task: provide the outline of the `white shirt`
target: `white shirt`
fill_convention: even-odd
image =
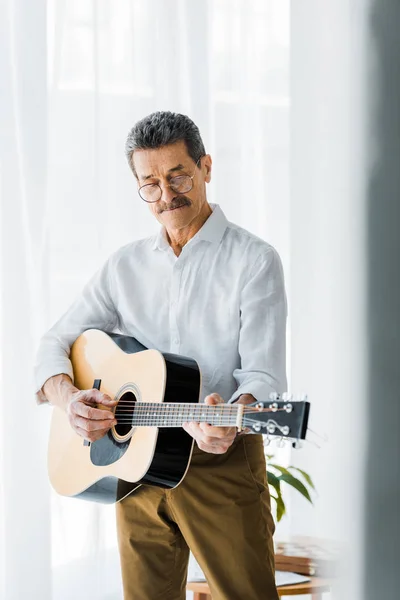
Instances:
[[[198,232],[183,248],[178,258],[167,241],[164,227],[157,235],[133,242],[117,250],[87,284],[72,306],[42,338],[37,355],[35,371],[36,389],[40,390],[48,378],[62,372],[74,378],[69,356],[70,346],[84,330],[91,328],[117,332],[134,337],[146,347],[187,356],[196,360],[202,373],[201,401],[212,392],[218,392],[226,402],[234,402],[241,394],[249,393],[259,400],[267,400],[272,390],[280,393],[286,390],[286,329],[287,307],[282,266],[278,253],[271,245],[240,227],[228,221],[218,205],[212,204],[213,212]],[[46,401],[44,395],[38,391],[38,402]]]

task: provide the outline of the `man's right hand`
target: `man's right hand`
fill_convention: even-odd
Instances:
[[[113,426],[117,423],[113,410],[117,406],[118,401],[113,400],[106,394],[96,389],[80,390],[74,386],[69,376],[65,374],[61,374],[49,378],[45,383],[42,389],[43,394],[52,405],[58,406],[66,412],[70,424],[74,431],[84,438],[92,442],[97,440],[104,436],[109,430]],[[104,407],[105,408],[98,408],[98,404]]]
[[[92,442],[96,441],[105,435],[111,427],[117,424],[114,414],[112,410],[119,403],[113,400],[107,395],[96,389],[90,389],[88,390],[78,390],[72,393],[66,409],[69,422],[74,431],[84,438]],[[106,408],[97,408],[97,405],[101,405]]]

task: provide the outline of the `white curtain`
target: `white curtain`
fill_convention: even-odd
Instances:
[[[37,3],[2,1],[0,5],[0,263],[1,292],[0,298],[0,407],[0,540],[0,597],[5,600],[19,600],[23,598],[50,598],[51,582],[50,551],[50,501],[46,470],[47,415],[38,411],[33,401],[31,381],[32,357],[39,332],[43,329],[48,306],[46,293],[48,248],[46,235],[47,103],[46,76],[46,23],[44,2]]]
[[[213,179],[208,189],[210,201],[218,202],[229,218],[271,242],[279,250],[287,273],[289,269],[289,96],[288,92],[289,0],[118,0],[43,0],[31,4],[28,0],[3,0],[0,6],[1,47],[0,58],[0,114],[1,314],[0,511],[0,597],[9,600],[26,598],[116,600],[122,598],[115,536],[114,509],[61,498],[50,491],[46,473],[46,446],[51,408],[35,406],[31,378],[34,350],[40,335],[66,310],[87,279],[115,247],[154,232],[158,227],[136,192],[135,181],[125,161],[123,149],[127,132],[137,120],[155,110],[171,110],[188,114],[199,125],[206,147],[214,159]]]

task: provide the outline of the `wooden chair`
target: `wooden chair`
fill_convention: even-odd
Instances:
[[[314,577],[310,577],[310,581],[303,583],[278,587],[279,597],[311,594],[313,600],[322,600],[322,593],[330,591],[333,584],[333,580]],[[210,590],[206,582],[188,582],[186,590],[194,592],[194,600],[212,600]]]

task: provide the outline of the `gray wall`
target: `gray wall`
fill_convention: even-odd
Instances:
[[[367,24],[369,69],[367,73],[366,103],[368,107],[367,140],[369,171],[366,203],[367,225],[368,285],[368,385],[368,450],[366,458],[365,499],[366,503],[365,522],[365,600],[387,599],[394,600],[400,597],[399,564],[400,553],[399,548],[400,533],[399,520],[400,492],[399,445],[400,406],[400,154],[400,2],[396,0],[375,0],[370,7]]]

